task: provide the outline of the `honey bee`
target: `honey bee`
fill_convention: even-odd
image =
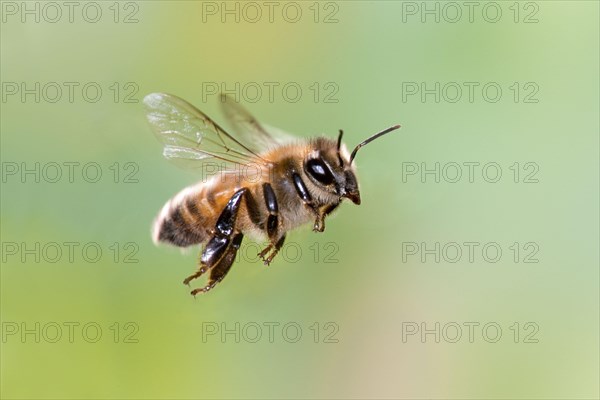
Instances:
[[[345,197],[359,206],[361,200],[355,166],[353,161],[359,149],[370,142],[401,127],[397,124],[372,136],[356,146],[351,154],[342,142],[343,130],[339,131],[337,140],[324,137],[297,139],[260,123],[240,105],[228,96],[222,95],[221,102],[224,113],[238,136],[230,135],[209,117],[189,103],[175,96],[161,93],[151,93],[144,98],[148,121],[157,137],[164,144],[163,155],[167,158],[196,168],[210,164],[222,166],[220,173],[209,175],[207,179],[184,189],[165,204],[153,225],[153,240],[181,247],[203,244],[198,270],[183,281],[186,285],[210,270],[207,285],[191,290],[192,295],[208,292],[227,275],[244,236],[248,234],[259,240],[267,240],[268,244],[259,254],[265,265],[269,265],[284,243],[287,231],[314,220],[313,231],[324,232],[325,218],[336,209]],[[252,175],[242,168],[252,166]]]

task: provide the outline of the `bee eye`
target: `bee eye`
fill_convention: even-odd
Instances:
[[[310,174],[313,178],[319,182],[324,185],[328,185],[334,182],[334,178],[329,168],[322,160],[318,159],[311,159],[306,162],[305,168],[308,174]]]

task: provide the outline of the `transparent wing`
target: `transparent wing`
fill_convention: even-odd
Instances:
[[[189,103],[179,97],[162,93],[153,93],[146,96],[143,101],[146,108],[147,118],[155,134],[159,140],[164,145],[163,152],[164,157],[187,169],[202,169],[206,172],[215,168],[204,168],[208,162],[213,164],[228,171],[234,169],[236,165],[246,165],[267,162],[256,152],[224,131],[221,127],[206,115]]]
[[[221,93],[221,105],[223,113],[237,135],[255,151],[260,152],[292,141],[296,138],[292,135],[279,129],[260,124],[256,118],[245,109],[242,105],[238,103],[230,96]]]

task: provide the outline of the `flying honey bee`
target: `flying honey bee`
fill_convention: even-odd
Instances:
[[[183,99],[168,94],[154,93],[144,97],[148,120],[158,138],[164,145],[163,154],[166,158],[198,168],[210,164],[220,166],[219,173],[183,190],[165,204],[154,223],[153,238],[155,243],[163,242],[180,247],[204,244],[198,270],[183,281],[186,285],[210,270],[210,275],[206,285],[191,291],[192,295],[209,291],[225,277],[231,266],[245,234],[270,243],[258,254],[266,266],[270,263],[284,244],[287,232],[307,222],[314,221],[313,231],[323,232],[325,217],[335,210],[345,197],[358,205],[361,201],[355,167],[353,161],[359,149],[373,140],[399,128],[395,125],[372,136],[356,146],[350,154],[342,141],[343,131],[339,130],[338,140],[322,137],[307,139],[295,139],[279,131],[261,124],[240,105],[227,96],[221,96],[221,104],[225,115],[234,128],[237,137],[229,134],[209,117]]]

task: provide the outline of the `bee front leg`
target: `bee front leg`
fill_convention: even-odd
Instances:
[[[199,277],[207,271],[220,264],[221,260],[227,258],[233,250],[233,257],[237,251],[235,247],[235,241],[239,239],[240,243],[243,236],[238,232],[234,237],[234,229],[237,216],[243,196],[247,189],[244,188],[237,191],[229,201],[221,213],[216,223],[213,235],[206,245],[202,253],[200,260],[200,266],[196,273],[188,277],[184,280],[184,284],[189,284],[190,281]],[[231,264],[231,261],[224,272],[226,273]],[[211,272],[211,281],[213,276]]]
[[[325,229],[325,217],[335,210],[340,203],[332,204],[323,206],[316,210],[317,216],[314,223],[313,231],[318,232],[323,232]]]
[[[316,218],[313,225],[313,231],[316,232],[323,232],[325,228],[325,214],[321,212],[317,209],[312,209],[314,210],[316,214]]]
[[[292,178],[294,186],[298,195],[306,206],[314,213],[316,217],[313,228],[313,231],[323,232],[325,227],[324,226],[324,218],[326,214],[317,207],[314,203],[306,185],[302,179],[297,173],[293,173]]]

